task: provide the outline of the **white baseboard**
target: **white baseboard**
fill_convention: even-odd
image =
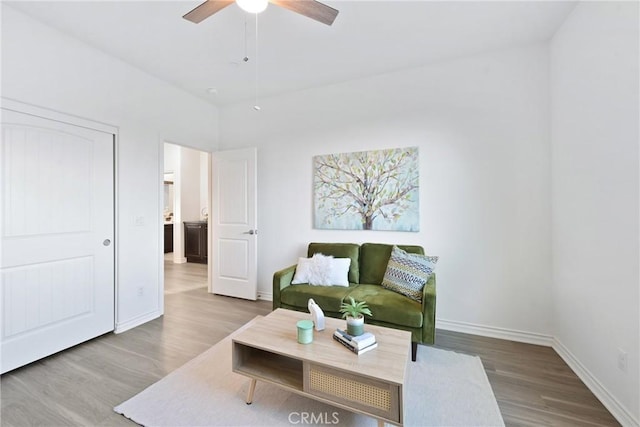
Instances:
[[[549,335],[520,331],[503,328],[486,326],[464,322],[446,320],[442,319],[436,319],[436,328],[475,335],[526,343],[551,347],[553,346],[553,337]]]
[[[565,346],[556,338],[554,338],[552,347],[600,401],[620,423],[623,427],[639,427],[639,421],[623,406],[577,358],[573,355],[569,349]]]
[[[271,301],[273,300],[273,296],[271,292],[258,292],[258,293],[257,299],[260,300]]]
[[[161,316],[162,312],[158,310],[154,310],[154,311],[143,314],[134,318],[121,323],[117,323],[114,332],[115,334],[121,333],[155,319]]]
[[[437,319],[435,328],[446,330],[513,341],[552,347],[558,354],[585,384],[590,390],[595,395],[623,427],[640,427],[639,421],[626,409],[574,355],[555,337],[548,335],[518,331],[504,328],[493,327],[463,322]]]

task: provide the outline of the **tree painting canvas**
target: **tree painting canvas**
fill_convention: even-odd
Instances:
[[[419,164],[418,147],[392,149],[314,156],[314,186],[315,228],[325,229],[419,231]]]

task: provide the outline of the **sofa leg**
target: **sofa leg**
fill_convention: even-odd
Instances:
[[[416,360],[417,355],[417,351],[418,343],[416,342],[412,342],[411,345],[412,355],[411,357],[413,362],[417,361]]]

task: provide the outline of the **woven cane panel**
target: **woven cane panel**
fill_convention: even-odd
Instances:
[[[311,390],[324,393],[333,396],[350,400],[375,408],[388,412],[391,408],[391,394],[389,390],[335,375],[325,372],[311,369],[309,372],[309,384]]]

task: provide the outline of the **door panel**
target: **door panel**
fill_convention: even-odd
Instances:
[[[1,152],[2,208],[0,269],[1,347],[1,371],[5,372],[112,330],[114,325],[114,214],[113,135],[107,133],[18,112],[2,109],[2,141]]]
[[[213,176],[212,197],[213,212],[212,221],[212,287],[213,293],[253,300],[257,300],[257,204],[256,200],[257,180],[257,153],[255,148],[218,152],[213,154],[212,172]]]
[[[16,124],[6,124],[3,128],[3,135],[5,152],[4,173],[5,180],[4,233],[5,237],[14,237],[86,231],[90,229],[90,204],[78,203],[91,197],[91,169],[92,145],[90,141],[83,137],[56,132],[45,128],[38,128]],[[76,209],[66,211],[63,206],[76,206]]]
[[[228,280],[247,280],[249,275],[248,258],[249,249],[247,240],[231,239],[218,239],[219,269],[219,277]]]
[[[201,232],[199,227],[196,228],[188,226],[185,226],[185,248],[184,250],[186,258],[195,257],[199,258],[203,256],[201,252],[201,238],[200,236]]]
[[[93,272],[93,259],[89,257],[81,257],[75,259],[41,263],[34,265],[3,269],[3,285],[5,294],[4,337],[8,340],[20,335],[48,325],[71,319],[91,313],[93,309],[95,293],[84,285],[90,283]],[[54,283],[61,284],[54,287]]]
[[[218,156],[216,164],[218,168],[215,173],[220,184],[218,188],[219,192],[220,201],[225,202],[218,206],[219,220],[219,225],[231,225],[246,226],[249,222],[249,213],[250,203],[248,199],[248,170],[250,159],[240,158],[229,158],[229,152],[215,154]]]

